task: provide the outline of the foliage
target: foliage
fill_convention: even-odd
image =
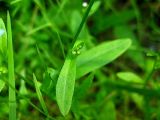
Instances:
[[[121,1],[117,0],[75,0],[71,1],[67,0],[0,0],[0,108],[0,120],[8,120],[8,114],[10,120],[32,120],[33,118],[36,120],[44,119],[49,120],[110,120],[151,120],[160,119],[160,100],[159,102],[160,94],[160,42],[159,38],[160,34],[160,29],[159,0],[149,1],[151,0],[125,0]]]

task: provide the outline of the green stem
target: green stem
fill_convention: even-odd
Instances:
[[[141,40],[141,35],[142,31],[141,33],[142,29],[141,22],[141,17],[140,13],[138,9],[138,7],[135,0],[131,0],[131,3],[135,12],[137,22],[137,26],[138,36],[139,40]]]
[[[147,120],[151,120],[151,110],[150,103],[151,97],[149,96],[144,96],[144,107],[145,119]],[[157,62],[157,60],[155,57],[154,63],[152,69],[148,75],[146,79],[143,87],[146,88],[147,88],[147,85],[151,79],[155,71],[155,67]]]
[[[7,25],[8,41],[8,70],[9,84],[15,89],[15,82],[14,69],[14,62],[13,53],[12,38],[11,22],[10,17],[9,10],[7,13]],[[9,120],[16,120],[16,94],[15,90],[14,90],[9,86]]]
[[[72,47],[73,47],[82,29],[86,21],[90,11],[95,1],[96,0],[91,0],[91,2],[90,2],[88,7],[83,17],[81,22],[75,35],[72,43]]]

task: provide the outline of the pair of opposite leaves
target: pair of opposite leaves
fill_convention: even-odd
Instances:
[[[102,67],[115,59],[127,50],[131,44],[131,40],[129,39],[121,39],[117,40],[109,42],[105,42],[89,50],[83,52],[83,53],[76,57],[72,57],[72,55],[68,55],[60,72],[57,83],[56,88],[56,99],[61,112],[63,116],[67,115],[71,107],[73,94],[74,93],[75,79],[81,77],[94,70]],[[74,52],[73,50],[72,53]]]

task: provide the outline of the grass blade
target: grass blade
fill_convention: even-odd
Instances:
[[[16,120],[16,96],[15,87],[15,83],[14,68],[14,63],[13,52],[12,37],[11,23],[10,16],[9,12],[7,12],[7,25],[8,41],[8,70],[9,84],[14,88],[12,89],[9,85],[9,120]]]
[[[33,75],[33,79],[35,86],[37,95],[43,110],[44,111],[46,115],[48,115],[48,111],[43,98],[42,95],[41,91],[40,91],[39,87],[36,76],[35,75],[34,73]]]

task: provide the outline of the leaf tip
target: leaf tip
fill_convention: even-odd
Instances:
[[[126,38],[125,40],[126,42],[126,44],[129,48],[131,46],[132,42],[133,41],[129,38]]]

